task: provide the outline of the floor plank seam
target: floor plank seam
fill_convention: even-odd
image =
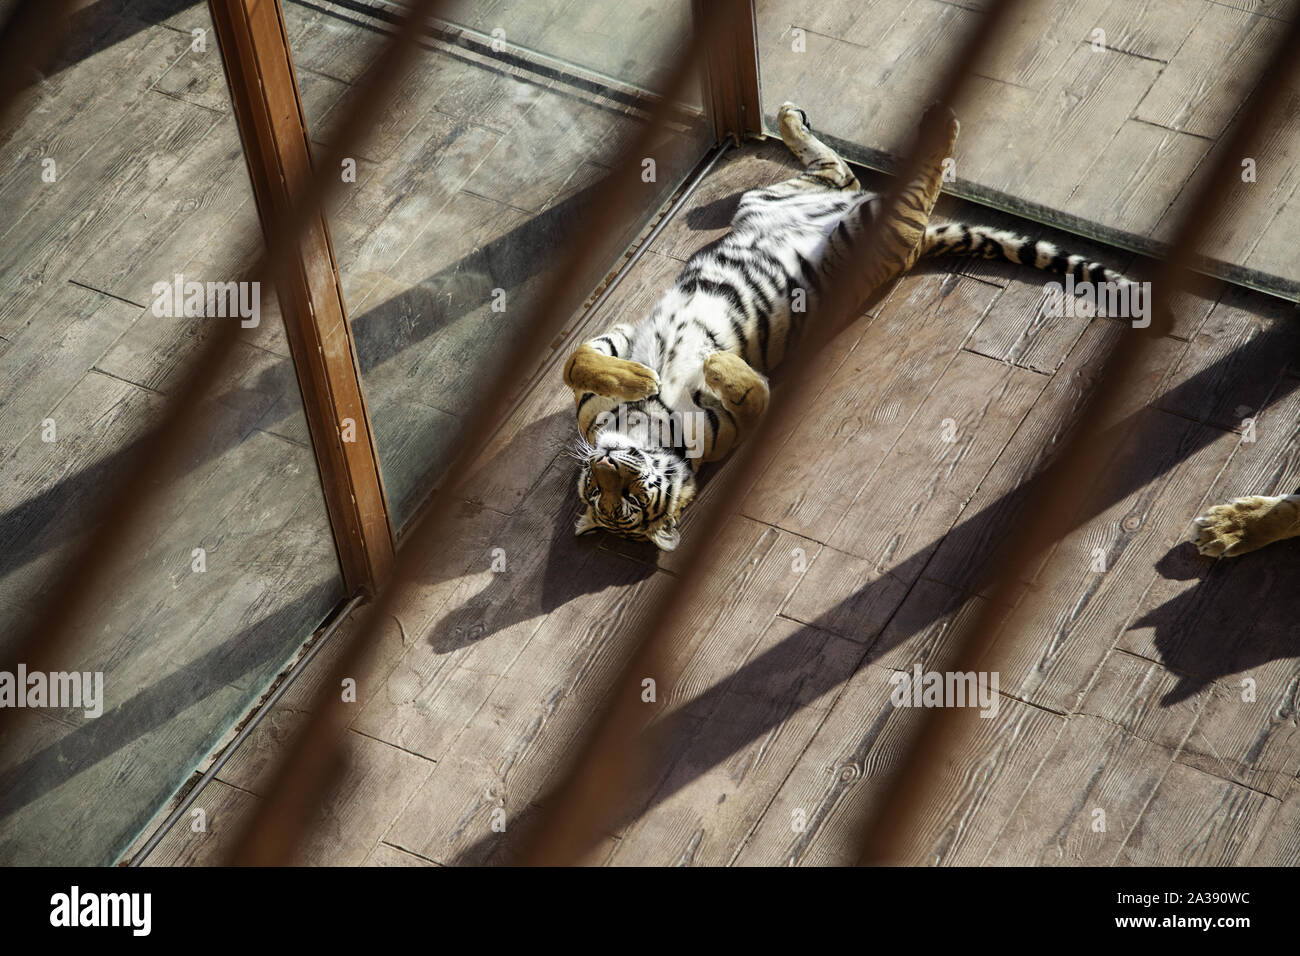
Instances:
[[[1249,16],[1255,19],[1264,20],[1270,20],[1280,23],[1290,23],[1292,20],[1258,10],[1246,10],[1238,6],[1228,3],[1224,3],[1219,0],[1204,0],[1207,4],[1231,10],[1235,13]]]
[[[1218,142],[1218,138],[1178,129],[1133,115],[1127,118],[1128,122],[1133,122],[1172,133],[1186,136],[1212,143]],[[1179,193],[1175,193],[1173,202],[1177,200]],[[1166,210],[1174,203],[1166,204]]]
[[[250,430],[250,434],[254,432],[260,433],[269,436],[300,448],[309,449],[313,447],[310,442],[310,438],[307,442],[300,441],[292,437],[276,431],[273,429],[256,425]]]
[[[1012,691],[1004,690],[1000,688],[997,692],[1000,697],[1013,701],[1043,712],[1067,719],[1071,716],[1069,712],[1053,708],[1024,697],[1019,696]]]
[[[1010,368],[1015,368],[1040,375],[1049,380],[1055,376],[1055,371],[1050,372],[1031,366],[1022,364],[1012,359],[1005,359],[979,351],[969,346],[963,346],[960,351],[996,362]]]
[[[162,90],[151,87],[148,92],[150,92],[165,96],[177,102],[183,103],[188,106],[203,110],[217,117],[224,117],[228,116],[228,112],[204,105],[175,92]]]
[[[432,765],[436,765],[438,760],[397,744],[392,741],[361,730],[349,724],[346,730],[391,748],[415,757]]]
[[[1227,773],[1221,774],[1199,763],[1194,764],[1181,760],[1177,760],[1181,765],[1215,778],[1269,798],[1280,801],[1280,798],[1232,775],[1232,768],[1227,766],[1227,762],[1216,750],[1205,735],[1201,734],[1201,739],[1212,756]],[[1262,776],[1280,776],[1285,779],[1285,772],[1270,771],[1262,768],[1255,768],[1242,763],[1242,766]],[[1184,748],[1178,756],[1197,753]]]
[[[803,628],[810,628],[821,633],[843,640],[851,640],[853,639],[813,622],[805,621],[781,611],[773,615],[774,619],[782,619],[792,623],[800,625]],[[862,646],[862,642],[854,641],[852,642]]]
[[[87,371],[86,375],[97,374],[131,386],[142,391],[161,397],[166,398],[168,394],[155,388],[136,382],[100,368],[98,365],[93,365]]]
[[[434,857],[427,856],[405,846],[389,836],[387,832],[382,836],[376,845],[386,845],[402,852],[426,861],[440,867],[456,866],[454,860],[443,862]]]
[[[218,782],[225,786],[251,797],[260,802],[264,800],[264,796],[256,792],[225,778],[219,773],[209,782],[208,787],[214,782]],[[202,793],[199,798],[202,799]],[[204,792],[208,789],[205,787]]]
[[[148,308],[148,304],[143,304],[130,299],[96,287],[88,283],[69,277],[66,281],[71,285],[91,291],[103,296],[143,310]]]
[[[1004,293],[1010,288],[1010,284],[1002,284],[981,276],[958,271],[954,269],[949,269],[945,271],[945,275],[956,278],[965,279],[972,281],[998,289],[1000,293]],[[994,298],[996,302],[1000,295]],[[983,316],[980,317],[982,322]]]
[[[381,838],[375,846],[385,846],[391,849],[404,854],[409,855],[435,866],[442,866],[444,865],[428,857],[408,849],[382,839]]]
[[[977,70],[971,75],[996,83],[1035,93],[1039,92],[1039,87],[1030,86],[988,74],[982,73]],[[951,0],[937,0],[937,2],[951,2]],[[969,8],[963,7],[963,9],[971,9]],[[961,6],[954,3],[953,5]]]
[[[1103,50],[1107,53],[1115,53],[1137,59],[1156,63],[1167,67],[1170,61],[1128,50],[1106,43]],[[1092,46],[1092,40],[1082,40],[1077,42],[1081,46]]]

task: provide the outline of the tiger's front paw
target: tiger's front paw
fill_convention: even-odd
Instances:
[[[660,388],[660,381],[656,371],[642,363],[607,355],[584,344],[577,349],[564,368],[564,381],[578,392],[588,392],[622,401],[636,401],[656,394]]]
[[[1300,504],[1297,496],[1270,497],[1266,496],[1246,496],[1211,508],[1195,520],[1198,530],[1196,545],[1201,554],[1214,557],[1241,555],[1283,538],[1295,536],[1300,527]]]

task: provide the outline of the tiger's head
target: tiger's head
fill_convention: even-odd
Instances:
[[[585,508],[575,527],[577,536],[604,529],[629,539],[650,541],[666,552],[675,549],[680,539],[678,524],[681,513],[696,494],[695,473],[686,458],[674,451],[647,446],[622,432],[604,429],[592,444],[580,438],[574,454],[581,461],[577,490]]]

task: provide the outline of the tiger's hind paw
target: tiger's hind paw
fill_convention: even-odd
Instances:
[[[791,102],[787,101],[781,105],[778,111],[778,119],[783,137],[790,136],[797,138],[808,136],[812,131],[806,112],[801,108]]]
[[[958,137],[960,125],[955,113],[950,106],[940,101],[928,106],[922,117],[920,125],[921,137],[935,144],[945,144],[950,149]]]
[[[770,393],[766,379],[758,373],[741,358],[732,352],[718,351],[710,354],[705,358],[703,367],[705,382],[709,389],[731,409],[743,409],[755,415],[761,415],[766,408]]]

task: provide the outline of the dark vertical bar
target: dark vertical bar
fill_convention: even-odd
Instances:
[[[68,30],[68,18],[74,6],[71,0],[20,0],[12,9],[0,30],[0,123],[7,121],[10,108],[20,92],[53,62]]]

